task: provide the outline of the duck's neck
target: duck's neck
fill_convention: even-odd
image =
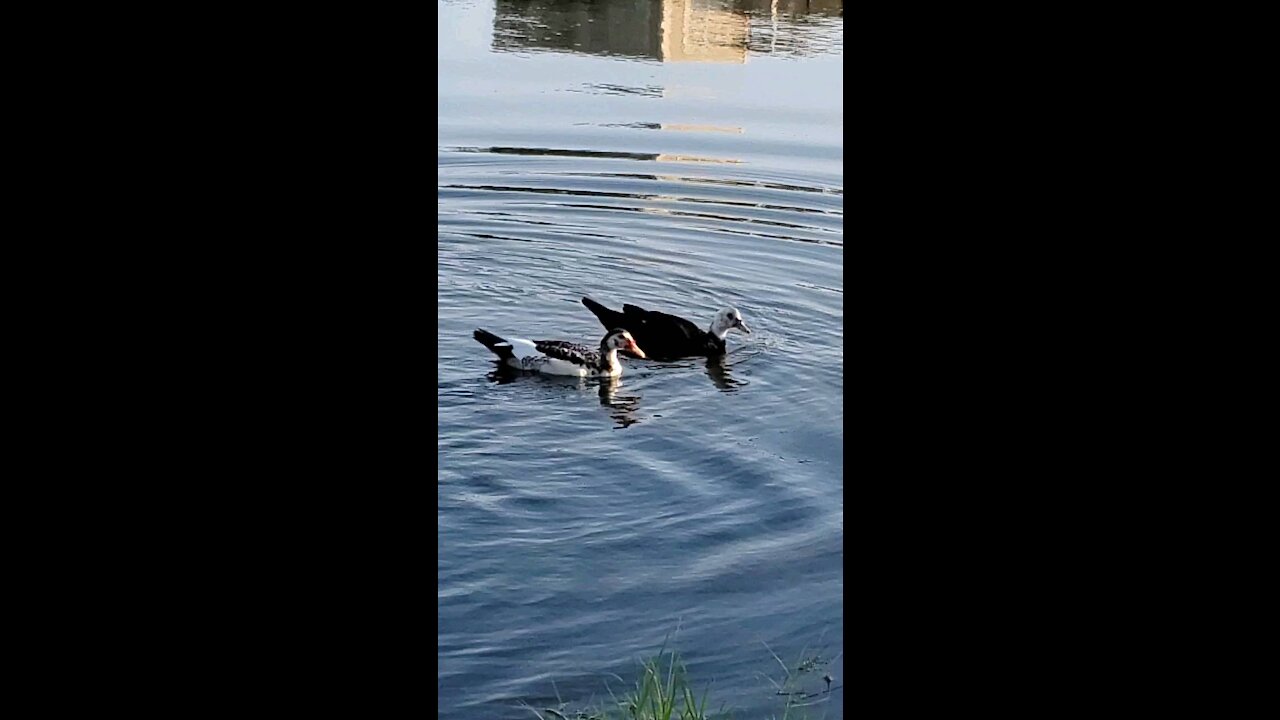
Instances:
[[[727,327],[722,329],[713,324],[707,334],[705,341],[705,346],[709,355],[724,353],[726,346]]]
[[[602,343],[600,349],[601,365],[599,369],[603,372],[611,374],[619,369],[618,352],[616,348],[608,348]]]

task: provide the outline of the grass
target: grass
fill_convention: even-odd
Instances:
[[[525,705],[539,720],[727,720],[733,717],[720,702],[714,714],[708,714],[707,709],[710,692],[710,682],[703,686],[700,693],[688,675],[685,665],[674,650],[668,652],[665,639],[663,645],[654,656],[641,661],[638,676],[620,697],[606,684],[611,701],[609,705],[569,710],[569,704],[561,699],[557,688],[558,707],[538,709]],[[783,707],[781,716],[771,716],[776,720],[815,720],[806,708],[814,708],[831,700],[831,693],[842,688],[825,670],[836,658],[824,659],[819,651],[811,654],[806,647],[794,664],[788,665],[766,645],[765,647],[783,669],[778,680],[764,676],[774,687]],[[626,681],[614,675],[620,681]]]
[[[782,669],[783,674],[780,682],[774,681],[770,676],[765,678],[776,688],[776,694],[786,698],[783,720],[799,717],[806,718],[805,713],[798,716],[790,714],[792,709],[816,706],[831,699],[830,693],[843,688],[843,684],[833,684],[837,680],[828,672],[822,672],[841,655],[826,660],[819,651],[811,655],[807,646],[801,650],[799,657],[793,666],[789,666],[765,643],[766,648]],[[817,682],[825,682],[825,688],[820,687]],[[824,673],[818,678],[819,671]]]

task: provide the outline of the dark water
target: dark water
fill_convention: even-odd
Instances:
[[[710,681],[712,704],[727,703],[739,718],[782,717],[783,699],[774,692],[782,670],[765,645],[789,662],[817,655],[822,670],[801,675],[803,691],[824,690],[824,671],[843,684],[843,186],[842,3],[646,0],[581,2],[439,1],[438,273],[439,289],[438,681],[440,718],[533,718],[522,702],[541,708],[603,699],[637,677],[635,659],[653,652],[671,631],[698,688]],[[627,361],[617,382],[496,377],[494,357],[470,336],[476,327],[516,337],[598,342],[604,330],[579,301],[584,294],[615,308],[625,302],[684,315],[705,327],[725,304],[740,309],[753,334],[731,334],[725,363]],[[841,718],[844,689],[809,699],[808,717]]]

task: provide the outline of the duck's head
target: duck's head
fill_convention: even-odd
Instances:
[[[605,350],[625,350],[639,358],[646,358],[645,354],[639,347],[629,332],[624,329],[615,329],[607,333],[601,343]]]
[[[716,314],[711,327],[711,333],[718,338],[723,339],[726,333],[732,329],[736,329],[746,334],[750,334],[751,330],[743,322],[741,313],[735,308],[731,307],[727,307]]]

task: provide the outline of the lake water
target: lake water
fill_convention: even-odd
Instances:
[[[770,682],[783,674],[770,649],[794,668],[809,659],[796,681],[809,717],[843,717],[843,34],[842,2],[721,0],[439,1],[438,263],[438,599],[439,718],[534,718],[522,703],[566,713],[621,692],[638,677],[636,659],[650,655],[669,633],[699,691],[710,682],[710,706],[734,708],[736,718],[781,717],[785,699]],[[498,376],[493,355],[471,337],[477,327],[507,336],[598,343],[605,330],[579,302],[584,294],[617,309],[625,302],[686,316],[704,327],[727,304],[740,309],[752,334],[730,334],[724,363],[628,361],[618,382]]]

